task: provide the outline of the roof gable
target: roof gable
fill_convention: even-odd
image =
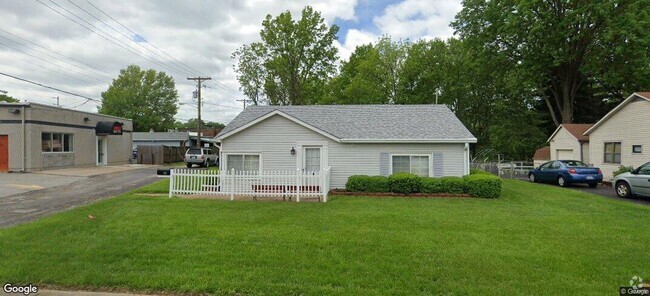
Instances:
[[[557,134],[561,129],[565,130],[574,137],[577,141],[585,142],[589,141],[589,136],[583,135],[587,130],[593,126],[593,124],[561,124],[553,133],[546,142],[550,142]]]
[[[638,99],[646,101],[650,103],[650,92],[635,92],[608,113],[590,128],[583,134],[588,136],[591,133],[610,118],[634,100]]]
[[[280,115],[334,140],[342,142],[448,142],[476,142],[476,139],[447,106],[443,105],[312,105],[308,106],[252,106],[247,108],[228,124],[216,137],[222,139],[236,133],[273,115]]]

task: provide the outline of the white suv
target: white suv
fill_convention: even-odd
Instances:
[[[208,167],[216,164],[217,156],[211,149],[205,148],[191,148],[186,151],[184,161],[187,167],[191,168],[193,164],[198,164],[196,165]]]

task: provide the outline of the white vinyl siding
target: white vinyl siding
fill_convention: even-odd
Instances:
[[[580,153],[582,151],[581,147],[581,143],[570,133],[563,127],[561,127],[551,140],[550,145],[551,153],[550,151],[551,160],[558,160],[562,159],[571,160],[582,160]]]
[[[617,170],[620,165],[637,167],[648,161],[647,153],[632,153],[632,149],[633,145],[642,145],[645,147],[650,147],[650,117],[644,115],[650,114],[650,102],[639,98],[633,100],[605,121],[590,133],[590,159],[594,166],[601,168],[605,180],[611,179],[613,171]],[[620,164],[614,163],[605,163],[605,142],[621,142]]]
[[[304,157],[302,149],[298,149],[298,144],[302,142],[325,142],[328,147],[321,150],[324,158],[328,158],[326,166],[332,167],[331,188],[344,188],[349,176],[358,174],[371,175],[380,175],[380,157],[381,153],[412,155],[431,155],[435,153],[443,153],[443,176],[462,176],[464,171],[464,144],[435,144],[431,143],[421,144],[412,144],[391,143],[385,144],[349,143],[345,144],[336,142],[285,118],[280,115],[275,115],[223,140],[222,145],[222,154],[257,153],[261,155],[261,165],[263,170],[296,170],[298,166],[298,159]],[[296,155],[290,155],[293,147],[296,151]]]

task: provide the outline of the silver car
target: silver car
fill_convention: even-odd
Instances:
[[[612,181],[617,194],[619,197],[626,198],[632,197],[636,195],[650,196],[650,161],[632,171],[617,175]]]
[[[186,152],[184,159],[187,167],[191,168],[193,164],[198,164],[196,165],[208,167],[216,164],[217,159],[217,155],[213,153],[212,149],[204,148],[189,148]]]

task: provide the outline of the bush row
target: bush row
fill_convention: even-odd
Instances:
[[[382,176],[376,176],[356,175],[349,177],[346,186],[346,191],[357,192],[371,192],[384,193],[389,192],[405,194],[416,193],[441,194],[470,194],[471,196],[483,198],[496,198],[500,196],[502,183],[501,179],[497,176],[481,171],[476,172],[472,171],[473,174],[462,177],[444,177],[440,178],[426,177],[418,177],[417,175],[406,173],[397,173],[388,177]]]

